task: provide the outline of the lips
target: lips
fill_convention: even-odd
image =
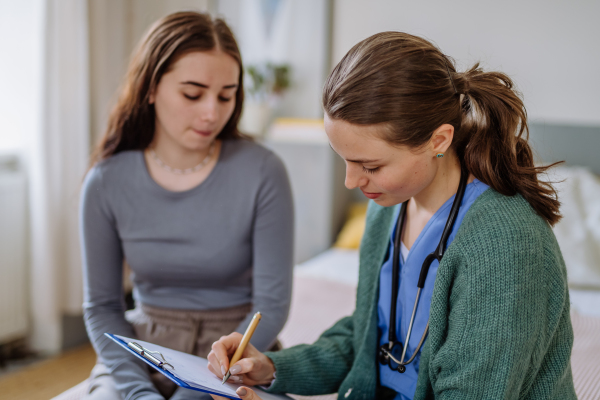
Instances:
[[[366,192],[362,190],[361,190],[366,197],[370,199],[375,199],[381,196],[383,194],[381,193],[374,193]]]
[[[210,136],[212,133],[212,131],[206,130],[199,130],[193,129],[193,131],[197,134],[202,135],[200,136],[206,137]]]

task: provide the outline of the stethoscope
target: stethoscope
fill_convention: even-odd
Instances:
[[[468,174],[464,167],[461,170],[461,175],[458,189],[439,243],[435,251],[429,254],[425,259],[422,265],[417,286],[417,293],[404,346],[397,340],[396,333],[396,309],[399,286],[399,257],[401,242],[401,237],[408,201],[402,204],[398,218],[394,241],[392,281],[392,288],[388,343],[381,346],[379,350],[379,362],[383,365],[387,365],[393,370],[404,373],[406,369],[405,366],[412,362],[420,350],[427,335],[429,326],[428,322],[420,341],[412,356],[408,361],[404,362],[408,345],[411,335],[412,329],[421,292],[424,286],[429,269],[435,259],[440,263],[445,252],[446,243],[455,223],[465,192]],[[402,349],[401,357],[398,361],[392,354],[395,345],[400,345]],[[396,367],[393,366],[390,360],[396,363]]]

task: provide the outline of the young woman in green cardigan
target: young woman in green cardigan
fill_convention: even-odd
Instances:
[[[527,138],[526,110],[509,77],[499,72],[483,72],[478,65],[462,73],[456,71],[451,59],[426,40],[400,32],[386,32],[374,35],[354,46],[336,67],[326,82],[323,97],[325,128],[332,147],[346,162],[346,187],[358,187],[371,199],[360,254],[360,270],[355,313],[337,322],[312,345],[301,345],[273,353],[261,353],[249,345],[240,361],[231,367],[232,381],[267,386],[270,392],[315,395],[338,392],[339,399],[576,399],[569,360],[573,341],[565,265],[551,228],[560,218],[559,205],[554,188],[537,177],[549,167],[535,167]],[[210,369],[221,378],[229,367],[229,359],[240,343],[241,334],[232,334],[214,343],[208,357]],[[258,399],[251,389],[241,386],[238,392],[243,399]]]

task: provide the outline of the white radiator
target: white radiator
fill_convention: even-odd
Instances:
[[[28,323],[27,308],[27,255],[26,251],[27,213],[26,183],[25,174],[19,166],[18,159],[13,156],[0,156],[0,344],[23,337],[27,334]]]

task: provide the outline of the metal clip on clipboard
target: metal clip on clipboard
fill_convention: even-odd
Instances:
[[[134,342],[127,342],[127,346],[151,362],[158,367],[165,369],[167,366],[173,369],[175,369],[171,364],[167,363],[163,356],[160,352],[147,350],[140,345]],[[163,361],[160,360],[156,357],[152,354],[159,354]]]

